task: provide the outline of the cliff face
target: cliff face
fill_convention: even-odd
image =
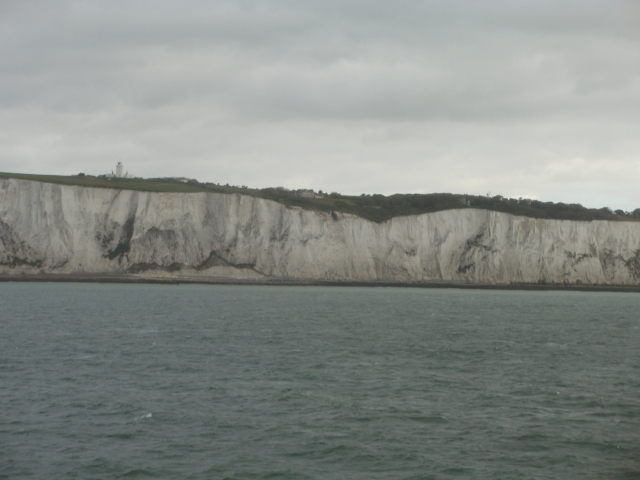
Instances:
[[[640,284],[640,223],[626,222],[540,220],[475,209],[464,209],[397,218],[378,224],[350,215],[307,211],[248,196],[207,193],[158,193],[64,186],[14,179],[0,179],[0,273],[35,273],[112,272],[157,275],[179,274],[238,277],[260,277],[264,276],[321,279],[417,281],[442,280],[483,283],[529,283]]]

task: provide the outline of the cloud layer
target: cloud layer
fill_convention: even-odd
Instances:
[[[528,197],[628,209],[640,207],[636,185],[640,170],[640,4],[635,1],[546,1],[542,0],[395,1],[356,0],[171,2],[167,1],[60,1],[38,2],[5,0],[0,8],[0,171],[103,174],[121,159],[131,173],[143,176],[186,176],[214,182],[263,186],[308,187],[345,193],[448,192]]]

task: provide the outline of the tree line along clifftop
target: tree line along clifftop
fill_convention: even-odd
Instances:
[[[10,173],[0,173],[0,178],[12,178],[64,185],[100,188],[109,188],[155,192],[174,192],[188,193],[207,192],[231,194],[241,194],[275,201],[288,206],[331,213],[340,212],[352,214],[379,223],[395,217],[428,213],[454,209],[471,208],[495,211],[534,218],[547,219],[587,221],[597,220],[618,221],[640,221],[640,208],[630,212],[619,210],[613,211],[606,207],[597,209],[584,207],[579,204],[554,203],[528,199],[505,198],[499,195],[493,196],[482,196],[446,193],[418,194],[397,194],[386,196],[378,194],[354,196],[342,195],[334,192],[329,194],[307,190],[291,190],[281,187],[274,188],[254,189],[244,186],[223,185],[212,183],[202,183],[195,180],[184,181],[170,178],[132,179],[99,177],[81,174],[70,176],[41,175]]]

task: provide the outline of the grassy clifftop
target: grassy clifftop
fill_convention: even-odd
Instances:
[[[311,197],[307,196],[309,191],[298,191],[279,188],[253,189],[246,187],[202,183],[192,180],[185,182],[169,178],[143,179],[106,178],[86,175],[70,176],[36,175],[11,173],[0,173],[0,178],[14,178],[56,184],[100,188],[110,188],[158,192],[177,192],[192,193],[197,192],[238,193],[271,200],[290,206],[295,206],[311,210],[350,213],[375,222],[381,222],[397,216],[411,215],[463,208],[473,208],[489,210],[536,218],[589,221],[594,220],[627,221],[640,221],[640,208],[628,213],[621,210],[612,211],[608,208],[590,209],[577,204],[553,203],[527,199],[511,199],[498,196],[490,197],[444,193],[424,194],[369,195],[353,196],[341,195],[337,193],[326,194],[318,193]]]

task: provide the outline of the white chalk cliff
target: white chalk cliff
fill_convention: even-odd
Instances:
[[[525,283],[640,284],[640,223],[630,222],[545,220],[469,208],[395,218],[379,224],[349,214],[333,214],[288,207],[275,202],[237,194],[195,193],[157,193],[111,189],[64,186],[17,179],[0,179],[0,274],[37,273],[113,272],[146,275],[181,275],[349,280],[430,281],[437,280],[496,284]]]

